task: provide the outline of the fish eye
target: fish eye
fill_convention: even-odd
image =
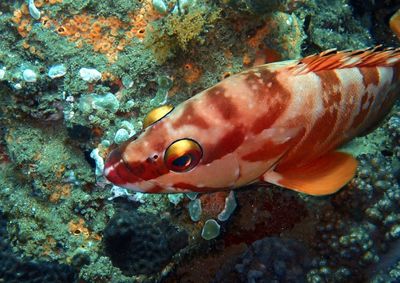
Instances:
[[[160,120],[172,111],[175,108],[171,105],[163,105],[165,106],[161,106],[150,111],[146,116],[143,121],[143,129],[144,129],[151,125]]]
[[[194,140],[185,138],[186,139],[181,139],[174,142],[170,145],[165,152],[164,157],[164,161],[168,169],[175,172],[186,172],[192,169],[199,163],[203,153],[201,146]]]

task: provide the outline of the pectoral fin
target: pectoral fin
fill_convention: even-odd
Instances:
[[[357,160],[349,154],[340,152],[331,152],[312,162],[303,166],[280,171],[279,166],[274,170],[267,172],[263,175],[263,180],[277,185],[286,188],[312,195],[326,195],[334,193],[344,186],[354,177],[357,166]]]

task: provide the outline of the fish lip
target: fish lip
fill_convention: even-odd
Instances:
[[[103,174],[106,179],[113,184],[118,186],[122,186],[126,183],[124,179],[122,178],[118,172],[117,166],[120,162],[120,161],[113,163],[107,161],[104,167]]]
[[[165,191],[165,187],[160,185],[156,182],[142,179],[131,171],[128,165],[122,156],[121,151],[118,147],[111,152],[106,160],[103,172],[104,177],[115,186],[121,187],[137,192],[145,193],[150,192],[155,188],[161,188]]]
[[[124,185],[124,187],[130,190],[135,192],[146,193],[154,194],[155,193],[163,193],[167,192],[165,188],[162,186],[158,185],[158,183],[156,182],[151,181],[147,180],[143,180],[137,183],[128,183]]]
[[[103,174],[108,181],[118,186],[122,186],[128,183],[136,183],[144,181],[136,175],[131,172],[125,161],[122,156],[121,149],[117,148],[112,150],[106,160],[104,167]]]

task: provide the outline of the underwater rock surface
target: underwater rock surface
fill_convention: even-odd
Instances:
[[[106,253],[110,256],[111,260],[115,266],[119,267],[123,272],[129,275],[140,274],[151,274],[161,271],[171,260],[172,256],[188,245],[188,234],[184,231],[178,232],[172,225],[165,220],[160,219],[153,214],[145,213],[137,213],[133,211],[131,212],[124,212],[115,214],[106,227],[103,234],[103,239]]]
[[[298,58],[329,49],[357,49],[377,45],[397,47],[400,41],[389,28],[388,20],[400,7],[398,1],[321,0],[281,1],[242,0],[193,1],[157,0],[17,0],[0,2],[0,242],[0,282],[167,282],[388,282],[400,282],[400,106],[399,101],[383,122],[372,132],[351,142],[343,148],[357,157],[359,165],[356,177],[338,193],[323,197],[306,196],[268,184],[253,184],[235,191],[234,196],[226,192],[203,194],[154,195],[135,193],[107,183],[102,175],[104,159],[113,147],[141,133],[145,114],[162,103],[177,104],[224,79],[255,64]],[[211,223],[218,228],[207,241],[201,236],[205,223]],[[235,199],[234,205],[225,202]],[[221,213],[230,206],[229,213]]]
[[[272,237],[262,239],[255,241],[234,263],[224,267],[217,274],[216,279],[212,282],[258,282],[262,283],[277,282],[306,282],[306,274],[311,266],[311,259],[304,244],[291,239]]]
[[[8,236],[6,230],[7,220],[0,210],[0,260],[1,264],[0,269],[0,277],[3,282],[77,282],[78,274],[74,268],[68,265],[42,261],[38,261],[33,259],[27,259],[14,253],[8,240]]]

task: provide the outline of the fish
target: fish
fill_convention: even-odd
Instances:
[[[118,186],[145,193],[166,193],[209,192],[234,189],[258,182],[265,182],[306,194],[318,196],[333,194],[346,185],[356,175],[357,161],[351,154],[339,151],[338,148],[356,137],[364,135],[374,129],[387,115],[399,96],[400,90],[400,49],[376,47],[353,51],[338,51],[333,49],[299,59],[272,63],[253,67],[225,79],[213,86],[193,96],[176,107],[165,105],[151,111],[144,120],[142,132],[111,151],[105,162],[104,175],[107,180]]]

